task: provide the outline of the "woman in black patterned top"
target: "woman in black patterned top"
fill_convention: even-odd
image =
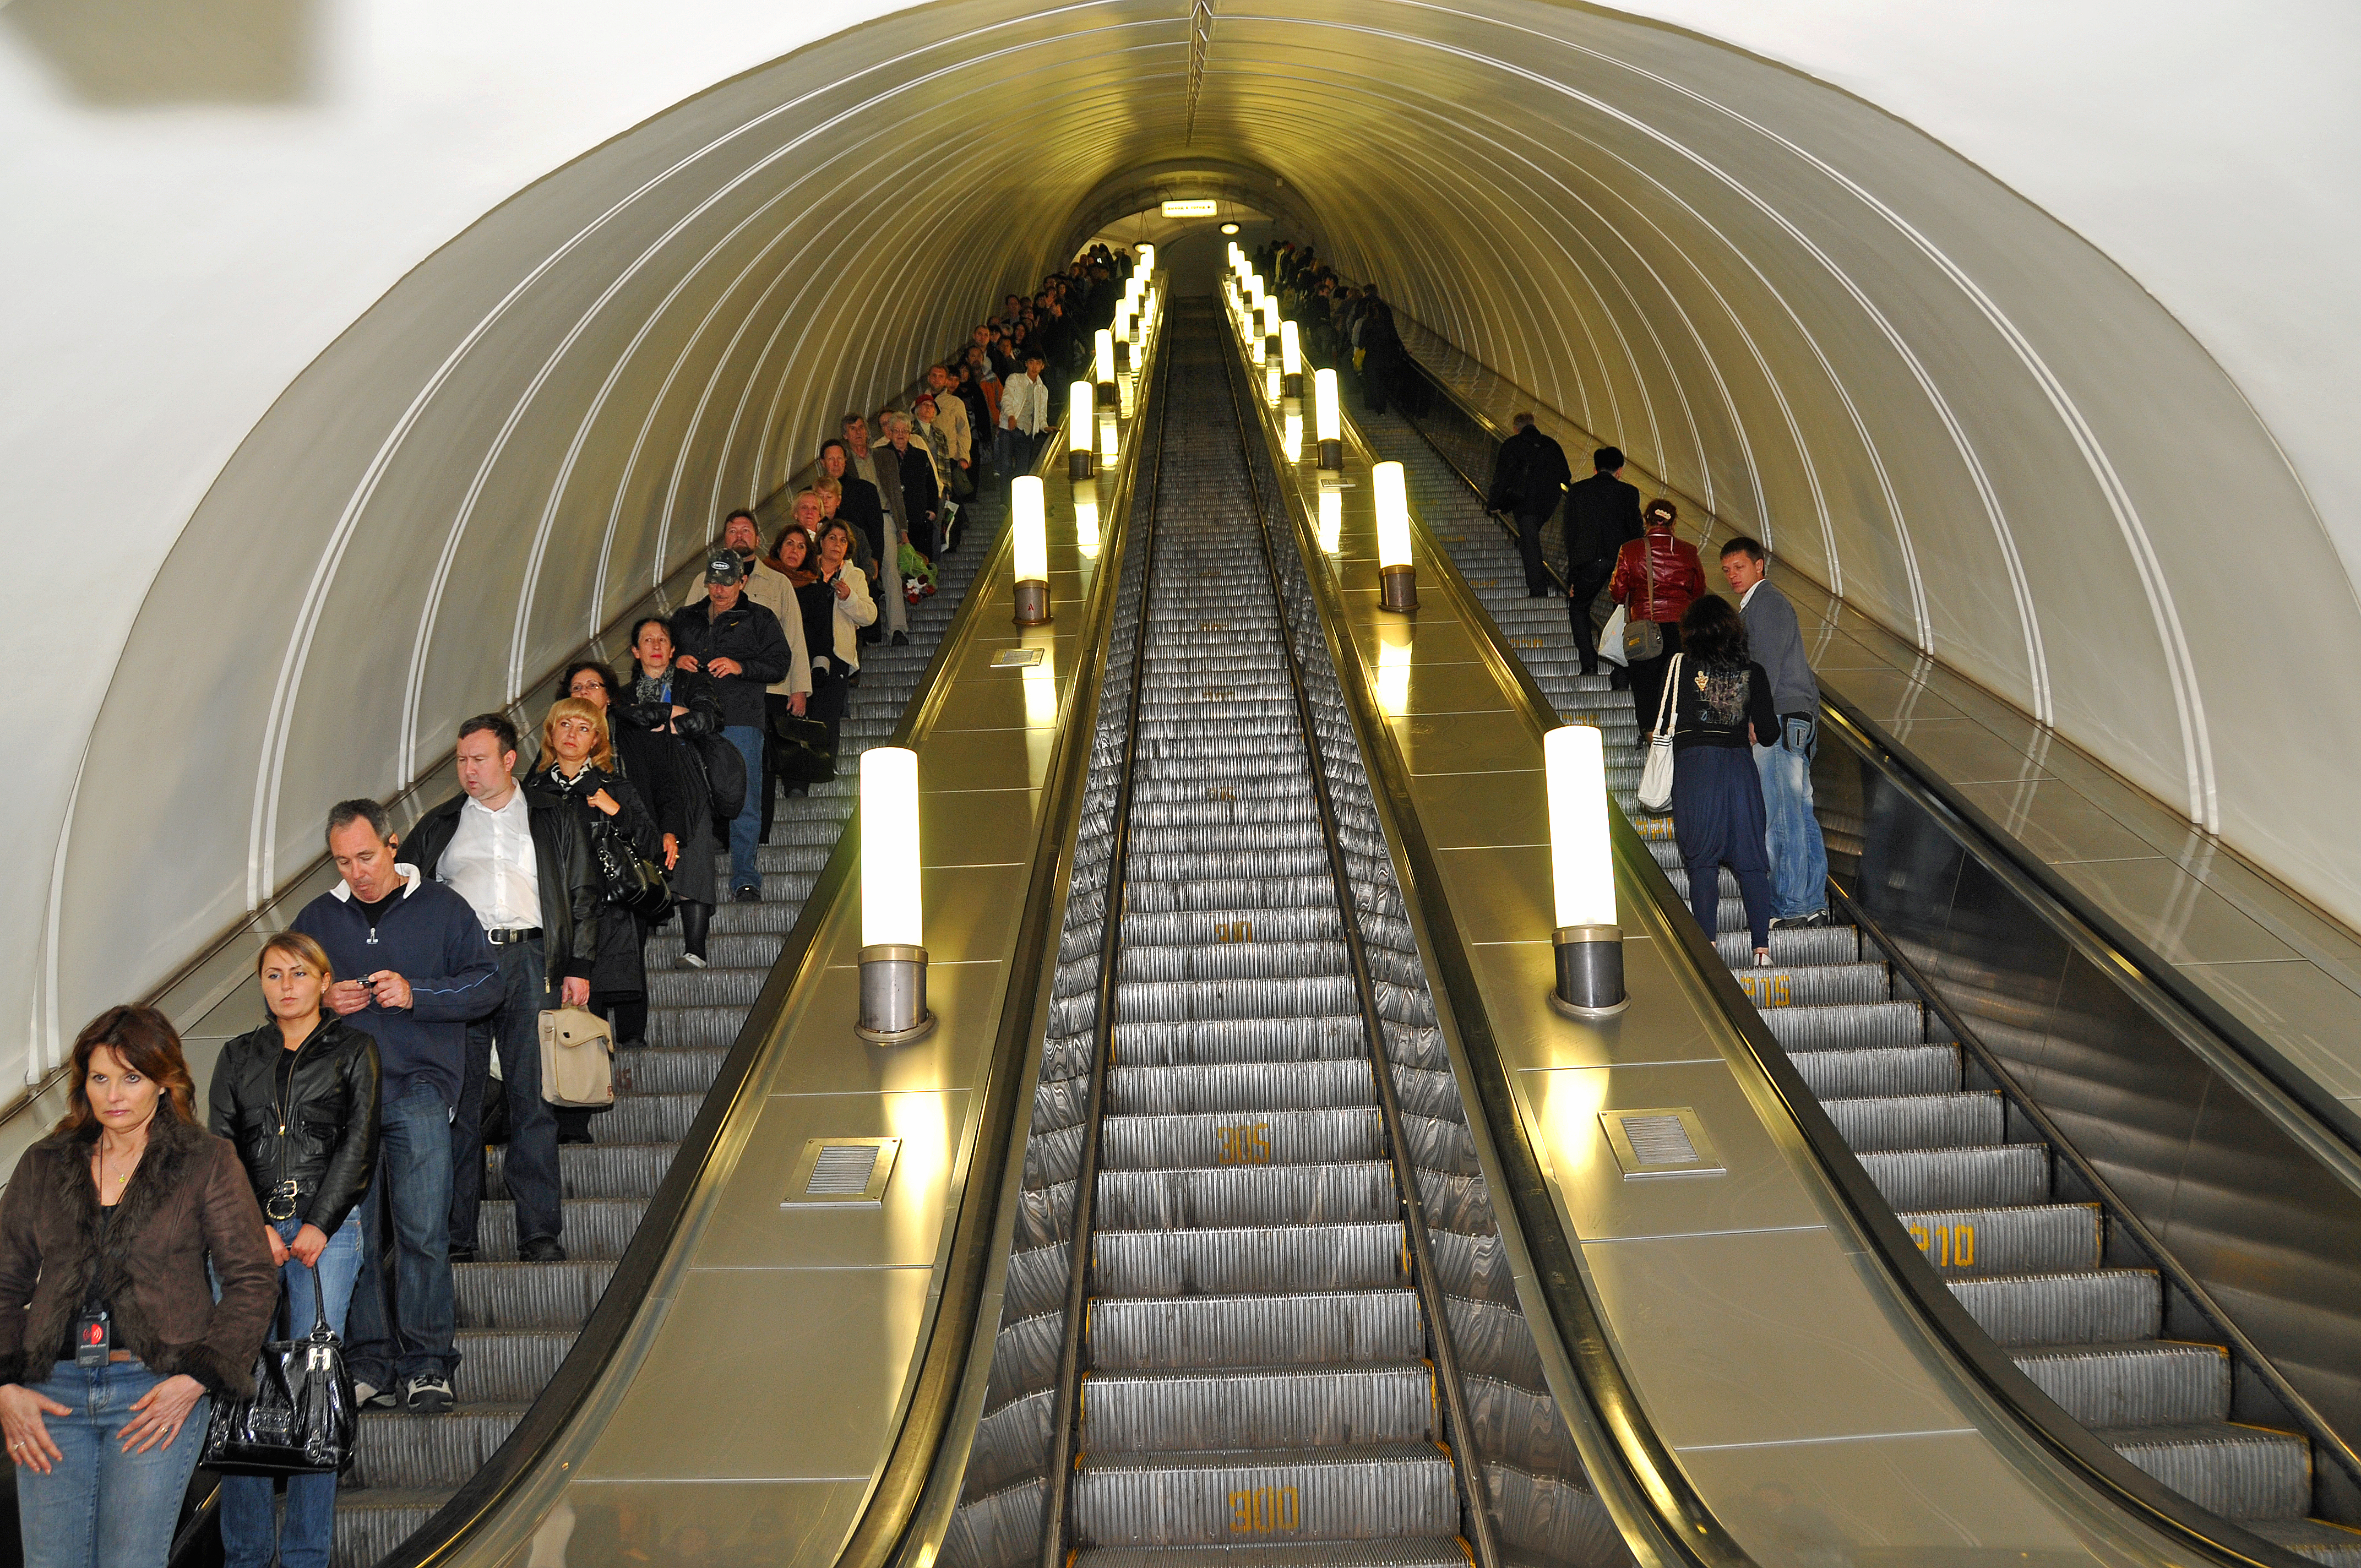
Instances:
[[[1751,748],[1756,737],[1773,737],[1779,729],[1769,677],[1761,664],[1750,659],[1743,620],[1729,600],[1710,594],[1695,600],[1681,617],[1678,662],[1667,677],[1672,704],[1675,763],[1672,806],[1676,839],[1689,883],[1691,908],[1709,938],[1719,932],[1719,868],[1727,864],[1739,883],[1752,935],[1755,966],[1770,965],[1769,929],[1774,901],[1769,876],[1766,810]]]

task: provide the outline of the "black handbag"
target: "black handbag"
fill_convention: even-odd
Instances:
[[[682,736],[703,766],[713,816],[723,823],[735,818],[743,808],[749,784],[743,756],[724,734],[707,732]]]
[[[805,785],[835,778],[836,760],[827,724],[819,719],[781,712],[772,719],[772,762],[778,777],[791,785]]]
[[[315,1320],[312,1333],[300,1340],[265,1343],[253,1371],[256,1392],[250,1398],[214,1401],[197,1464],[222,1475],[276,1476],[340,1474],[350,1466],[356,1449],[357,1405],[341,1340],[329,1327],[317,1268],[309,1271],[315,1297]]]
[[[669,912],[674,899],[661,865],[640,854],[614,818],[600,813],[593,826],[592,841],[606,902],[652,925],[660,922]]]

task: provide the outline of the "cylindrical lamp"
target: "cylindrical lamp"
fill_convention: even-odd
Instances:
[[[1554,1008],[1569,1016],[1593,1018],[1612,1014],[1628,1005],[1614,884],[1602,732],[1591,725],[1565,725],[1543,737],[1554,905],[1555,985],[1550,1000]]]
[[[1318,469],[1326,472],[1342,472],[1341,411],[1337,377],[1334,368],[1316,369],[1313,377],[1314,399],[1314,438],[1317,444]]]
[[[1094,396],[1097,404],[1102,410],[1112,409],[1117,402],[1115,375],[1114,335],[1111,330],[1103,328],[1096,331],[1093,337],[1093,353],[1095,381]]]
[[[1342,501],[1341,488],[1334,483],[1323,483],[1320,488],[1317,498],[1317,524],[1320,548],[1327,555],[1336,555],[1341,548],[1341,527]]]
[[[928,955],[923,945],[917,752],[903,747],[874,747],[862,755],[860,774],[862,944],[858,953],[860,1009],[856,1033],[873,1044],[896,1045],[921,1038],[936,1026],[926,998]]]
[[[1071,499],[1075,512],[1078,547],[1085,558],[1095,558],[1102,546],[1096,480],[1075,481],[1071,487]]]
[[[1154,271],[1156,248],[1152,243],[1144,243],[1137,247],[1137,262],[1135,273],[1135,278],[1144,278]]]
[[[1292,398],[1300,398],[1301,394],[1302,363],[1298,323],[1290,321],[1281,322],[1279,328],[1282,382],[1282,395]]]
[[[1418,602],[1412,558],[1403,467],[1399,462],[1383,462],[1373,466],[1372,476],[1376,510],[1382,609],[1401,612],[1415,610]]]
[[[1023,475],[1012,481],[1011,515],[1015,620],[1021,626],[1046,625],[1051,619],[1049,593],[1045,499],[1042,480],[1036,475]]]
[[[1283,400],[1282,413],[1282,447],[1285,455],[1290,463],[1301,462],[1303,430],[1303,421],[1295,399]]]
[[[1090,478],[1094,476],[1093,459],[1095,414],[1095,389],[1090,382],[1075,381],[1070,387],[1069,441],[1070,479]]]

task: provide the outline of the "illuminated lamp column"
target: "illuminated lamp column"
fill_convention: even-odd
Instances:
[[[1403,468],[1400,462],[1383,462],[1373,466],[1372,477],[1376,503],[1381,609],[1404,613],[1415,610],[1418,604]]]
[[[1015,621],[1023,627],[1047,624],[1051,619],[1049,591],[1044,488],[1039,477],[1027,474],[1013,480],[1011,502]]]
[[[1565,725],[1544,736],[1544,759],[1554,890],[1555,984],[1550,999],[1554,1008],[1570,1017],[1593,1018],[1613,1014],[1628,1005],[1614,882],[1602,732],[1594,726]]]
[[[1342,466],[1341,411],[1336,372],[1332,368],[1320,368],[1313,374],[1314,405],[1314,437],[1317,444],[1317,468],[1324,474],[1339,474]]]
[[[862,755],[860,776],[862,944],[858,953],[860,1008],[856,1032],[871,1043],[899,1046],[931,1033],[937,1022],[926,1005],[928,954],[924,948],[917,753],[904,747],[875,747]]]

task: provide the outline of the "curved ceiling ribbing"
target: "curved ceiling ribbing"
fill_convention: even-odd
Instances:
[[[2352,588],[2271,440],[2214,365],[2128,277],[2041,213],[1907,126],[1817,82],[1684,33],[1569,6],[1509,3],[1474,13],[1396,0],[1218,6],[1193,141],[1187,140],[1187,6],[1113,3],[1051,10],[976,0],[895,14],[719,86],[556,171],[450,242],[353,326],[279,400],[200,507],[145,605],[94,733],[74,814],[108,828],[67,842],[60,975],[68,1012],[123,989],[123,940],[169,961],[313,853],[322,807],[342,795],[389,791],[446,745],[459,718],[510,696],[693,551],[719,509],[765,492],[803,462],[843,407],[874,407],[1000,291],[1034,276],[1138,172],[1193,159],[1248,188],[1268,170],[1345,270],[1699,499],[1927,651],[2044,717],[2128,775],[2205,820],[2352,918],[2361,855],[2289,799],[2333,799],[2339,751],[2290,760],[2266,741],[2301,711],[2244,674],[2252,628],[2210,589],[2223,517],[2257,518],[2290,565],[2289,655],[2361,647]],[[170,767],[245,829],[206,839],[151,817],[160,722]]]

